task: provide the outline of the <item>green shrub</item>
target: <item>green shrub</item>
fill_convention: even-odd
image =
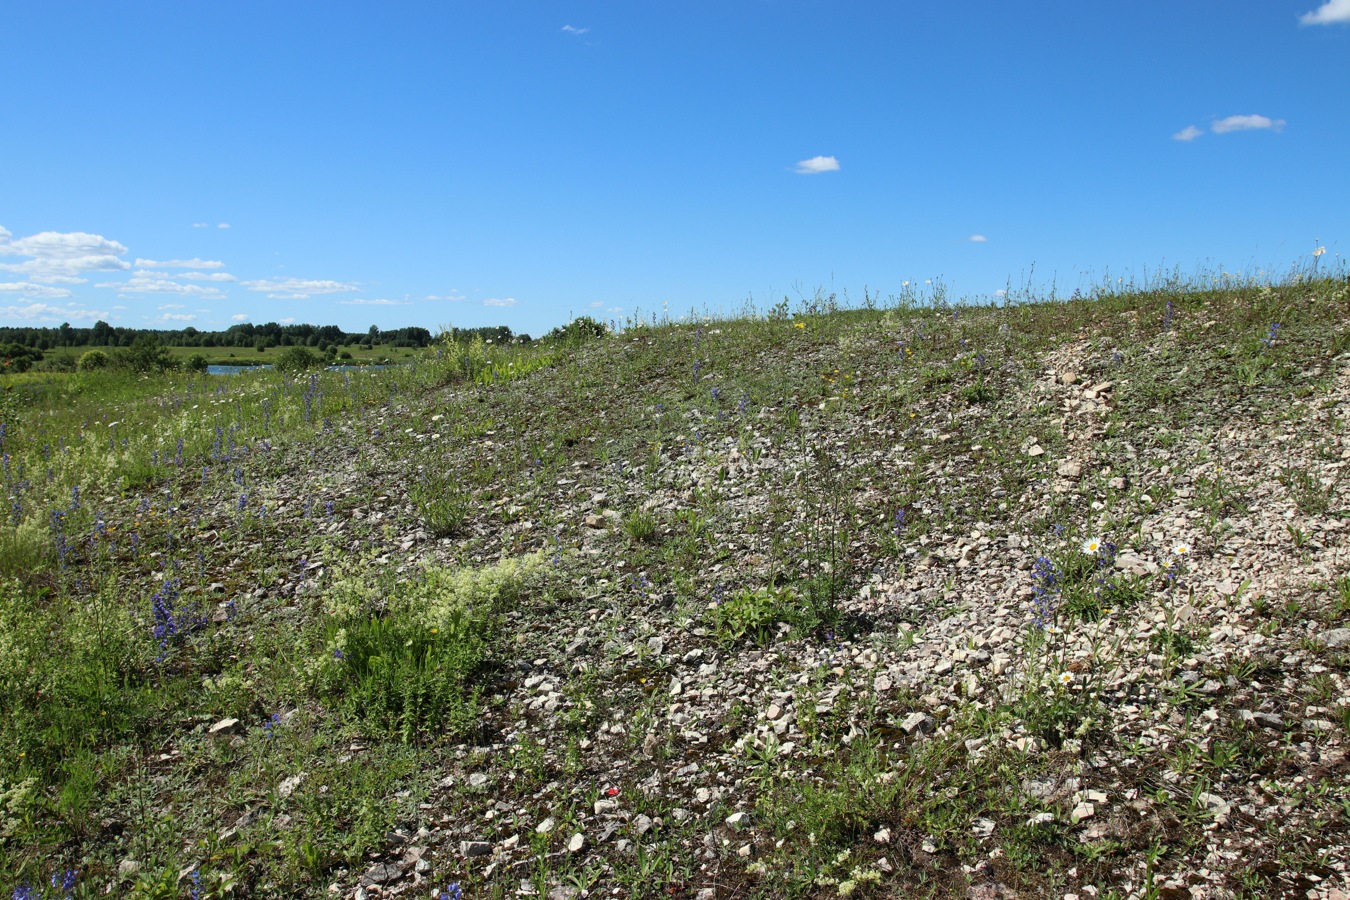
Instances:
[[[546,337],[553,340],[568,343],[581,343],[596,338],[602,337],[609,333],[608,326],[588,316],[581,316],[564,326],[555,327]]]
[[[42,360],[44,356],[41,350],[36,348],[31,348],[19,343],[9,343],[8,345],[0,349],[0,356],[3,360],[0,364],[0,370],[6,373],[27,371],[37,362]]]
[[[137,338],[131,347],[119,349],[114,356],[114,365],[139,373],[152,374],[178,369],[178,362],[167,347],[163,346],[155,335],[143,334]]]
[[[184,361],[184,368],[190,372],[200,374],[206,374],[208,371],[208,360],[203,354],[192,354]]]
[[[88,351],[81,355],[76,368],[80,371],[91,371],[103,369],[110,365],[112,361],[108,354],[102,350],[95,349]]]
[[[291,374],[295,374],[324,365],[324,360],[304,346],[290,346],[279,354],[274,365],[276,370]]]

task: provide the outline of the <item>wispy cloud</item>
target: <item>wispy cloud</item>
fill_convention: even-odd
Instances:
[[[1234,115],[1215,121],[1210,128],[1214,133],[1219,134],[1248,130],[1269,130],[1280,131],[1286,123],[1283,119],[1273,119],[1260,115]]]
[[[561,32],[579,36],[588,33],[591,29],[588,27],[583,27],[579,28],[569,24],[562,27]]]
[[[389,306],[410,305],[408,301],[401,301],[383,298],[377,299],[357,298],[346,300],[335,301],[341,305],[378,306]]]
[[[194,258],[185,260],[179,259],[173,259],[160,261],[137,258],[135,262],[135,266],[149,268],[172,268],[195,269],[220,269],[224,267],[224,262],[216,260],[205,260]]]
[[[164,313],[159,319],[168,322],[190,322],[198,319],[195,314]]]
[[[175,274],[169,277],[195,281],[232,282],[237,280],[235,276],[224,272],[207,272],[190,271]]]
[[[30,299],[61,299],[71,296],[71,292],[63,288],[57,288],[26,282],[11,282],[9,283],[0,283],[0,293],[16,293]]]
[[[125,245],[98,235],[81,232],[43,232],[15,240],[7,229],[0,227],[0,257],[29,257],[18,263],[0,263],[0,270],[23,274],[29,281],[69,283],[79,282],[79,273],[95,271],[114,271],[130,269],[130,265],[118,257],[128,251]]]
[[[70,321],[93,321],[110,318],[110,314],[105,311],[86,309],[75,305],[55,306],[43,303],[36,303],[24,306],[10,306],[0,307],[0,321],[14,321],[24,324],[38,325],[43,324],[52,324]]]
[[[1301,25],[1322,25],[1350,23],[1350,0],[1328,0],[1315,10],[1302,15],[1299,20]]]
[[[976,233],[969,236],[968,241],[975,243],[986,243],[988,240],[985,235]]]
[[[245,321],[249,318],[249,314],[239,313],[231,315],[231,321],[240,322]]]
[[[457,291],[452,290],[447,295],[427,295],[421,299],[427,301],[438,301],[461,302],[468,299]]]
[[[483,301],[484,306],[492,307],[507,308],[516,306],[518,301],[513,298],[490,298]]]
[[[832,156],[817,156],[812,158],[800,161],[796,165],[794,171],[799,174],[818,174],[828,172],[839,171],[840,165],[836,157]]]
[[[166,294],[196,297],[202,299],[222,299],[224,295],[218,287],[193,284],[185,284],[171,280],[163,273],[145,270],[138,270],[126,282],[102,282],[94,285],[98,288],[118,290],[118,296],[124,298],[134,295],[151,295]]]
[[[269,299],[306,299],[314,295],[353,292],[359,290],[359,285],[329,280],[315,280],[292,278],[266,279],[245,281],[241,284],[250,291],[267,292]]]
[[[1210,124],[1210,131],[1216,135],[1249,130],[1268,130],[1278,132],[1287,124],[1284,119],[1273,119],[1260,115],[1235,115],[1215,120]],[[1184,142],[1190,142],[1205,134],[1204,130],[1192,124],[1172,135],[1172,139]]]
[[[196,228],[208,228],[210,227],[209,223],[193,223],[191,227]]]
[[[158,310],[175,309],[181,309],[185,308],[185,304],[162,304],[157,307]]]
[[[222,222],[217,225],[217,228],[222,229],[228,229],[231,227],[229,223]]]

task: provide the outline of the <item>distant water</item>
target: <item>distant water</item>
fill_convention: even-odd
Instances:
[[[212,375],[234,375],[246,372],[271,369],[272,365],[208,365],[207,370],[207,374]]]
[[[207,365],[207,375],[236,375],[240,373],[273,369],[272,364],[262,365]],[[388,365],[351,365],[345,364],[325,367],[329,371],[360,371],[385,369],[392,367]]]

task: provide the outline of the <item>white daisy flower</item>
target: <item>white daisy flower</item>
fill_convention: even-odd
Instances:
[[[1083,552],[1090,555],[1096,555],[1102,547],[1102,540],[1099,538],[1091,538],[1083,542],[1082,547]]]
[[[1058,680],[1061,685],[1068,685],[1072,683],[1074,679],[1073,672],[1065,671],[1058,676]]]
[[[1189,553],[1191,549],[1188,544],[1183,542],[1177,544],[1172,547],[1173,554],[1177,556],[1183,556]]]

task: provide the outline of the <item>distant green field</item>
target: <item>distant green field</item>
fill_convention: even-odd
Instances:
[[[284,346],[271,347],[260,350],[252,346],[238,347],[169,347],[170,352],[178,359],[186,359],[196,354],[204,355],[210,365],[255,365],[272,364],[280,354],[288,348]],[[399,362],[411,360],[421,351],[417,348],[400,347],[378,344],[366,351],[360,344],[338,346],[337,363],[359,364],[378,364],[384,362]],[[87,346],[77,346],[44,351],[44,364],[68,357],[75,363],[86,351],[98,349],[113,355],[118,348]],[[322,355],[318,348],[308,348],[314,353]],[[350,354],[350,358],[343,358],[342,353]]]

